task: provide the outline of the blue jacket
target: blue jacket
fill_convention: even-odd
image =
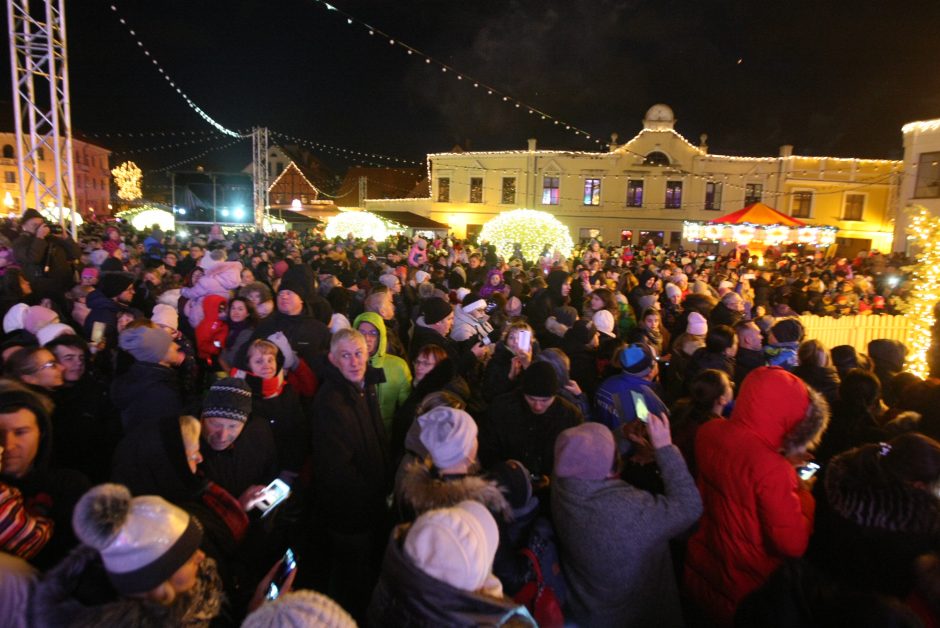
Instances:
[[[776,366],[781,367],[790,372],[792,372],[799,365],[797,353],[799,342],[782,342],[775,344],[771,344],[764,347],[764,351],[767,361],[767,366]]]
[[[668,409],[652,388],[649,381],[642,377],[635,376],[624,372],[606,379],[595,394],[595,408],[593,419],[609,427],[613,432],[618,442],[621,453],[628,453],[631,448],[630,442],[624,438],[620,428],[625,424],[635,421],[637,417],[631,393],[636,392],[642,394],[649,412],[659,414],[668,414]]]

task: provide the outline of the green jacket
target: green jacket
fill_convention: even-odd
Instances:
[[[388,433],[391,434],[392,419],[398,407],[402,405],[410,395],[412,376],[408,365],[402,358],[386,353],[387,345],[387,337],[385,323],[378,313],[371,312],[364,312],[354,319],[353,327],[358,330],[362,322],[367,322],[376,327],[379,332],[379,343],[376,352],[370,359],[370,366],[384,370],[385,376],[385,382],[377,385],[378,397],[382,419]]]

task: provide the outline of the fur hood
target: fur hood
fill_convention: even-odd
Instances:
[[[214,560],[207,558],[200,565],[196,584],[192,590],[179,596],[168,606],[141,599],[117,596],[112,590],[107,601],[93,605],[85,605],[73,596],[80,588],[84,593],[87,581],[99,575],[102,581],[98,590],[105,591],[109,589],[97,551],[87,546],[80,546],[41,579],[36,586],[30,605],[30,625],[39,627],[64,626],[79,628],[100,626],[138,628],[156,628],[168,626],[207,627],[221,612],[223,596],[222,584]]]
[[[468,475],[458,479],[444,480],[433,477],[430,464],[421,460],[416,460],[405,467],[398,498],[418,515],[429,510],[454,506],[464,500],[472,500],[482,503],[486,508],[506,521],[512,520],[512,510],[506,498],[495,482],[489,481],[480,476]]]

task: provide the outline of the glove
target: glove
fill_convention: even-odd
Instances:
[[[267,338],[269,341],[275,344],[284,356],[284,370],[292,370],[298,363],[298,359],[296,354],[291,347],[289,342],[283,332],[276,332]]]

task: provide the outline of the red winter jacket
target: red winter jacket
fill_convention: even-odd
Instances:
[[[714,419],[699,427],[695,444],[699,488],[702,494],[704,511],[700,526],[689,542],[685,571],[685,583],[691,597],[720,625],[730,625],[737,607],[744,597],[762,585],[786,557],[799,557],[805,552],[813,525],[814,501],[810,493],[800,487],[794,467],[779,451],[794,452],[817,437],[828,419],[826,406],[798,378],[778,367],[760,367],[745,379],[730,420]]]
[[[228,333],[228,324],[222,319],[220,315],[227,301],[224,297],[216,295],[207,295],[202,302],[202,307],[204,315],[202,320],[195,329],[197,354],[200,359],[209,360],[220,353],[225,344]]]

